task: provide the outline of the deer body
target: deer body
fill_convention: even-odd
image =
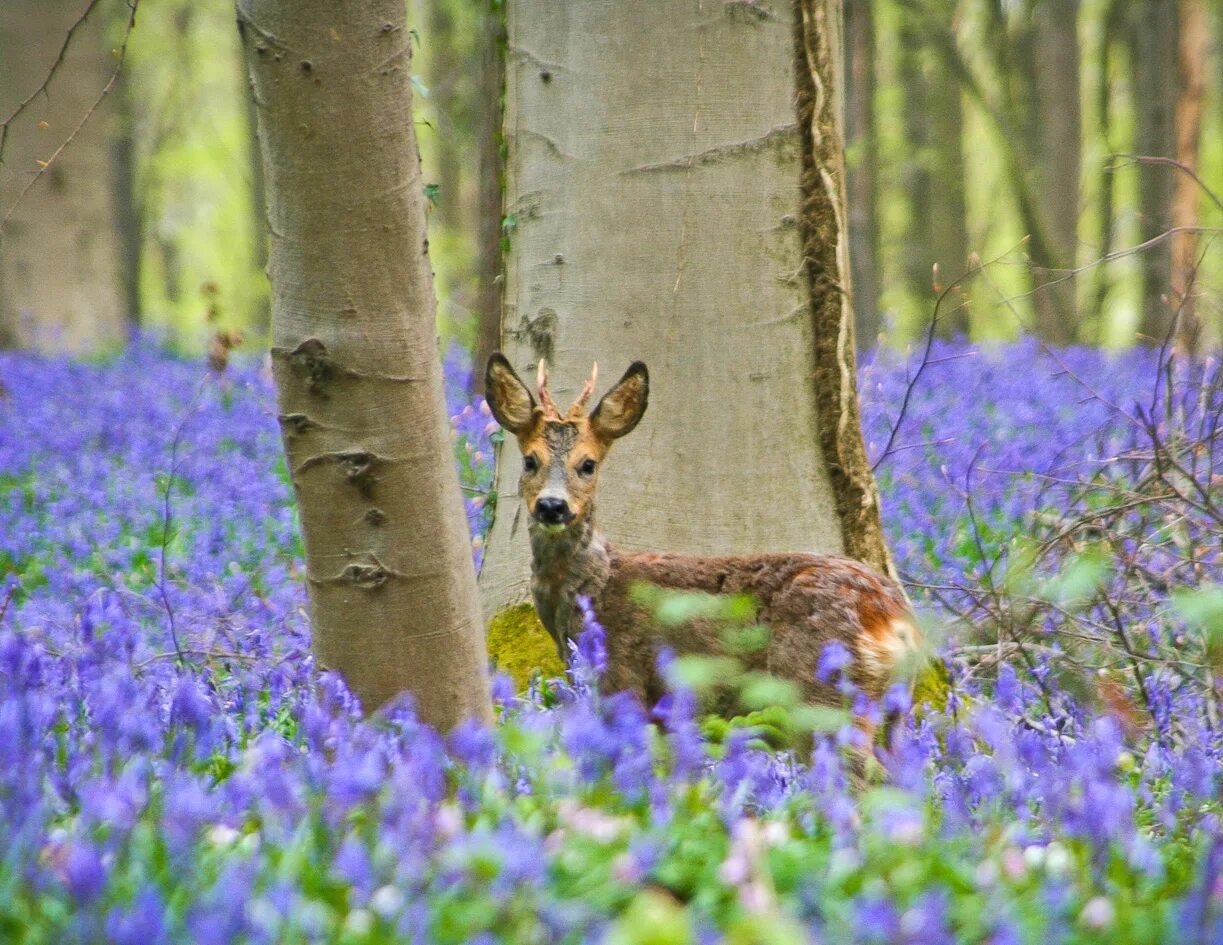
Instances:
[[[595,527],[594,498],[598,469],[612,441],[630,432],[645,411],[649,380],[643,364],[635,363],[588,417],[583,410],[596,381],[594,373],[578,401],[562,418],[548,394],[542,363],[539,376],[540,405],[501,355],[492,356],[485,382],[491,409],[502,426],[517,436],[525,460],[521,488],[528,508],[532,561],[531,589],[537,612],[564,659],[583,624],[578,597],[588,597],[605,632],[608,664],[603,684],[611,691],[630,691],[651,705],[665,692],[656,668],[658,652],[664,645],[678,654],[718,655],[723,651],[722,628],[697,620],[671,631],[658,626],[647,609],[634,601],[633,588],[642,583],[668,590],[751,595],[757,606],[756,621],[770,630],[766,645],[746,658],[747,666],[796,682],[806,702],[840,704],[842,697],[833,686],[817,681],[821,651],[830,640],[840,641],[854,657],[849,676],[864,693],[880,699],[899,664],[920,640],[901,588],[891,579],[858,562],[842,557],[802,553],[712,557],[626,552],[611,546]]]

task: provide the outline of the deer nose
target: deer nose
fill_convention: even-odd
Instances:
[[[561,497],[539,497],[535,504],[535,516],[541,523],[553,525],[567,523],[572,517],[571,511],[566,501]]]

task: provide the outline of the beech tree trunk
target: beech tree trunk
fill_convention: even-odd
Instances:
[[[629,0],[614,4],[516,0],[508,14],[506,206],[512,223],[502,335],[507,354],[523,376],[531,376],[540,356],[548,359],[554,396],[573,398],[596,360],[604,378],[615,378],[634,357],[647,361],[652,377],[650,408],[640,426],[612,453],[600,486],[599,523],[612,541],[626,548],[709,554],[797,550],[842,552],[889,571],[875,484],[865,457],[858,417],[841,130],[842,96],[841,7],[830,0],[767,0],[706,4]],[[499,448],[496,512],[481,578],[487,612],[526,599],[529,563],[525,513],[517,497],[520,458],[511,436]]]
[[[1208,28],[1206,7],[1202,0],[1179,0],[1178,51],[1178,91],[1174,117],[1176,160],[1185,168],[1175,170],[1171,222],[1175,231],[1171,238],[1171,301],[1179,316],[1177,328],[1177,347],[1184,354],[1195,354],[1198,348],[1200,327],[1195,305],[1198,238],[1193,229],[1198,226],[1201,187],[1187,171],[1197,174],[1199,170],[1202,120],[1205,97]]]
[[[112,186],[111,103],[104,100],[68,147],[56,155],[102,94],[116,67],[106,32],[108,17],[123,5],[105,2],[94,10],[76,32],[44,95],[38,96],[8,129],[0,174],[0,219],[8,218],[0,229],[0,346],[35,347],[53,353],[85,353],[121,343],[126,334],[119,234]],[[0,9],[0,117],[7,117],[38,89],[54,62],[68,30],[82,15],[84,5],[74,0],[3,0]],[[27,190],[42,162],[51,162]]]
[[[491,718],[486,655],[470,545],[447,428],[434,321],[436,304],[428,258],[421,174],[411,110],[410,41],[402,0],[337,5],[331,0],[238,0],[238,19],[257,109],[269,207],[273,363],[285,448],[300,509],[318,663],[340,672],[370,711],[405,690],[413,693],[421,718],[444,729],[467,717]]]

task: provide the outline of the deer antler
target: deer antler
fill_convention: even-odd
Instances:
[[[560,420],[559,412],[547,386],[547,375],[545,359],[541,357],[538,364],[537,377],[537,387],[544,418],[548,420]]]
[[[570,415],[577,414],[579,415],[584,412],[586,405],[594,390],[597,382],[598,368],[597,362],[593,362],[592,367],[591,374],[585,383],[578,397],[569,409]]]

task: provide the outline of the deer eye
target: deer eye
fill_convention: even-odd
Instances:
[[[527,455],[523,460],[524,470],[528,473],[534,473],[539,467],[539,461],[535,455]]]
[[[596,467],[596,463],[594,459],[588,458],[578,465],[578,474],[587,477],[593,475]]]

